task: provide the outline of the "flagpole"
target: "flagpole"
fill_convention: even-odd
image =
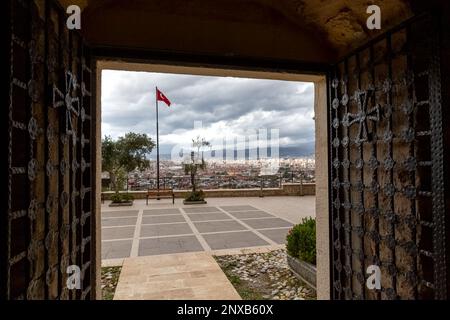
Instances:
[[[159,193],[160,185],[159,179],[160,177],[160,166],[159,161],[160,163],[159,152],[159,128],[158,109],[158,102],[157,87],[155,87],[156,110],[156,126],[157,144],[157,189]]]

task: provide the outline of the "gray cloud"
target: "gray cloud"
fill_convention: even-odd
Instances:
[[[159,103],[161,149],[169,150],[172,145],[194,137],[193,127],[195,121],[201,120],[208,135],[207,139],[213,139],[227,130],[237,134],[246,130],[263,128],[280,130],[281,147],[299,146],[301,144],[310,144],[314,139],[314,125],[313,116],[314,90],[312,84],[286,81],[248,79],[224,77],[215,77],[104,70],[102,76],[102,135],[110,135],[115,138],[129,131],[148,133],[151,137],[155,137],[155,86],[159,87],[172,102],[171,108],[167,108],[163,102]]]

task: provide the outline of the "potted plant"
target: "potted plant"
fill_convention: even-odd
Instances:
[[[315,219],[311,218],[304,218],[300,224],[294,226],[289,232],[286,238],[287,261],[290,268],[296,276],[312,289],[316,291],[316,226]]]
[[[120,191],[120,187],[125,185],[125,181],[128,179],[128,175],[122,170],[118,170],[117,172],[116,179],[116,185],[115,192],[111,197],[111,202],[109,206],[111,207],[124,206],[132,206],[134,198],[132,194],[128,193],[128,189],[126,193],[121,193]]]
[[[111,207],[126,206],[132,206],[133,204],[134,197],[132,194],[128,193],[114,193],[111,197],[111,202],[109,206]]]
[[[200,157],[200,150],[206,147],[211,147],[211,144],[203,138],[197,137],[197,140],[192,139],[192,146],[197,149],[197,154],[195,151],[191,151],[190,158],[184,165],[185,174],[189,175],[192,189],[183,202],[185,204],[206,204],[205,197],[205,193],[201,190],[197,189],[196,181],[196,177],[199,170],[206,170],[206,163],[203,156],[203,150]]]

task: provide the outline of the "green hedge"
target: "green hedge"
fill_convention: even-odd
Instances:
[[[113,203],[121,203],[128,202],[134,200],[134,196],[132,194],[128,193],[116,193],[112,195],[111,194],[111,199]]]
[[[315,219],[309,218],[303,218],[301,224],[295,225],[289,232],[286,238],[287,242],[286,245],[286,249],[289,255],[312,264],[316,265],[316,226]]]

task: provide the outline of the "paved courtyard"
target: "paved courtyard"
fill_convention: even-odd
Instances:
[[[306,216],[314,216],[314,197],[268,197],[264,198],[224,198],[208,199],[208,205],[183,206],[181,199],[176,199],[175,206],[165,200],[151,201],[147,207],[144,201],[138,199],[132,207],[111,208],[105,203],[102,207],[102,258],[107,265],[128,257],[149,256],[195,252],[216,252],[240,249],[283,245],[288,231],[292,226]]]

